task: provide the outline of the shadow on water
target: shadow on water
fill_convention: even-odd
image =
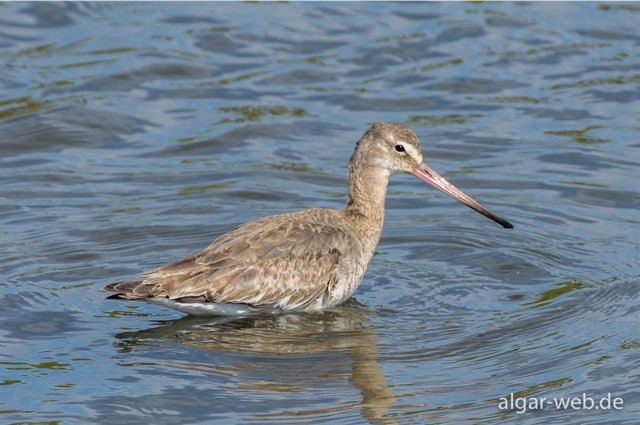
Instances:
[[[177,342],[183,347],[200,351],[198,362],[191,362],[178,366],[199,372],[229,377],[243,375],[243,379],[221,383],[217,391],[258,391],[266,393],[293,393],[313,389],[319,382],[335,379],[334,374],[343,375],[360,394],[359,401],[325,408],[308,410],[292,401],[284,410],[277,406],[275,412],[254,412],[254,418],[263,421],[277,421],[284,418],[304,418],[330,415],[335,412],[358,408],[362,418],[372,423],[392,424],[396,422],[387,416],[389,407],[396,399],[378,363],[378,333],[368,325],[372,312],[352,299],[347,304],[325,312],[314,314],[297,314],[241,318],[225,317],[206,318],[186,316],[177,320],[162,322],[158,326],[139,331],[117,333],[119,352],[125,366],[138,366],[130,362],[130,354],[160,343]],[[349,358],[347,370],[336,370],[336,359],[345,355]],[[128,403],[122,399],[117,403]]]

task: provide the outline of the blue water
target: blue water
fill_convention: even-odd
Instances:
[[[640,295],[640,121],[640,3],[124,3],[6,3],[0,4],[0,423],[329,423],[636,424],[640,419],[640,341],[638,334]],[[106,300],[101,287],[197,251],[236,225],[263,216],[312,207],[342,208],[346,201],[346,164],[359,137],[375,121],[397,121],[412,126],[421,140],[427,162],[457,186],[516,226],[510,232],[406,175],[391,178],[383,237],[363,282],[350,303],[324,313],[234,320],[196,319],[153,305]],[[623,409],[500,409],[502,397],[583,397],[599,399],[610,394],[623,400]]]

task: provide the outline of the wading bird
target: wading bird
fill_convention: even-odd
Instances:
[[[507,228],[513,227],[509,222],[493,214],[447,181],[424,162],[418,138],[413,131],[404,125],[392,123],[375,123],[359,140],[349,163],[349,196],[346,208],[339,210],[321,208],[271,216],[246,223],[221,236],[201,252],[143,274],[144,280],[110,283],[103,289],[117,293],[109,298],[147,301],[194,315],[240,315],[318,310],[335,306],[347,300],[359,285],[380,238],[383,225],[385,196],[390,175],[403,173],[412,175]]]

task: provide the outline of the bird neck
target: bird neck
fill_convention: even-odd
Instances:
[[[375,166],[361,167],[356,163],[352,162],[349,167],[349,197],[346,209],[346,214],[357,228],[365,234],[375,235],[378,239],[381,232],[384,219],[384,209],[386,193],[390,174],[387,170]]]

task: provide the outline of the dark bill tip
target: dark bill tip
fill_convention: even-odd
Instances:
[[[497,218],[495,221],[507,229],[513,229],[514,227],[511,223],[499,217],[497,217]]]

